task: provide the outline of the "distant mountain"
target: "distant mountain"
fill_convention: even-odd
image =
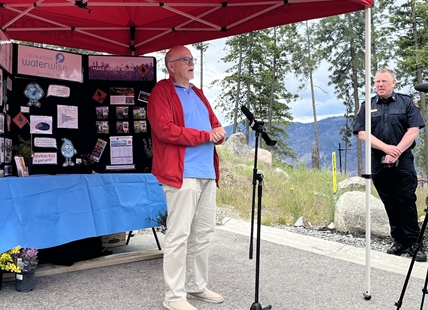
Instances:
[[[345,125],[346,121],[345,117],[341,116],[337,117],[332,117],[318,121],[317,124],[319,138],[321,166],[331,170],[332,153],[336,151],[337,172],[342,166],[342,172],[345,172],[345,144],[340,133],[341,128]],[[311,152],[315,144],[314,123],[293,123],[286,130],[289,136],[286,140],[290,148],[296,152],[299,163],[304,162],[308,168],[312,168]],[[358,170],[357,161],[356,139],[354,136],[351,140],[352,146],[349,147],[346,156],[346,171],[348,175],[356,175]],[[226,126],[227,137],[232,133],[233,126]],[[252,136],[250,146],[254,147],[254,133]],[[339,153],[339,142],[341,150]],[[364,143],[363,145],[363,154],[364,152]],[[285,161],[291,163],[288,159]]]
[[[341,128],[346,124],[346,118],[341,116],[339,117],[332,117],[318,121],[317,124],[319,138],[321,167],[331,168],[332,157],[332,153],[336,152],[337,171],[340,171],[340,162],[342,167],[342,171],[345,172],[345,144],[340,133]],[[303,161],[308,167],[312,167],[311,158],[311,152],[315,144],[314,122],[311,123],[295,123],[289,126],[287,130],[289,137],[286,141],[290,147],[297,153],[299,162]],[[356,135],[351,140],[351,145],[346,152],[346,172],[349,174],[357,174],[358,169],[356,143]],[[341,150],[339,153],[339,143]]]

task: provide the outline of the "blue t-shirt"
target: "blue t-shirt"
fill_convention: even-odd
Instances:
[[[184,169],[183,178],[198,178],[215,179],[214,160],[214,143],[209,142],[195,146],[187,146],[186,149],[184,161]],[[191,84],[188,91],[185,87],[175,84],[175,88],[182,104],[184,114],[185,126],[188,128],[193,128],[210,132],[211,128],[208,110],[202,101],[192,89]]]

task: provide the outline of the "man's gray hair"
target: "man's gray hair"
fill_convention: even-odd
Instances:
[[[376,74],[381,73],[389,73],[392,77],[393,81],[394,80],[396,79],[395,74],[393,70],[388,68],[383,68],[379,69],[376,73]]]

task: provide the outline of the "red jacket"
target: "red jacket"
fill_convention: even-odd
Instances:
[[[147,108],[147,115],[151,128],[153,152],[152,174],[155,175],[159,182],[176,187],[181,188],[183,182],[184,160],[186,146],[195,146],[209,142],[210,138],[209,132],[185,127],[184,115],[181,102],[176,92],[173,80],[170,78],[159,81],[153,89],[150,95]],[[194,86],[192,88],[208,109],[209,117],[212,129],[221,126],[208,101],[201,90]],[[216,174],[216,184],[219,185],[219,159],[214,147],[213,161]],[[224,139],[216,143],[221,144]]]

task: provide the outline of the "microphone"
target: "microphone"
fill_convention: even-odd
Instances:
[[[245,115],[250,122],[250,126],[252,129],[256,129],[254,128],[255,122],[255,118],[253,114],[243,105],[241,106],[241,110]]]
[[[421,83],[423,84],[418,84],[414,86],[415,90],[420,91],[418,92],[423,92],[427,93],[428,91],[428,83]]]
[[[253,114],[243,105],[242,107],[241,105],[241,111],[245,114],[247,118],[250,122],[250,126],[252,129],[262,133],[262,137],[268,146],[273,146],[275,145],[277,141],[270,138],[266,131],[264,127],[264,121],[260,118],[255,118]]]

